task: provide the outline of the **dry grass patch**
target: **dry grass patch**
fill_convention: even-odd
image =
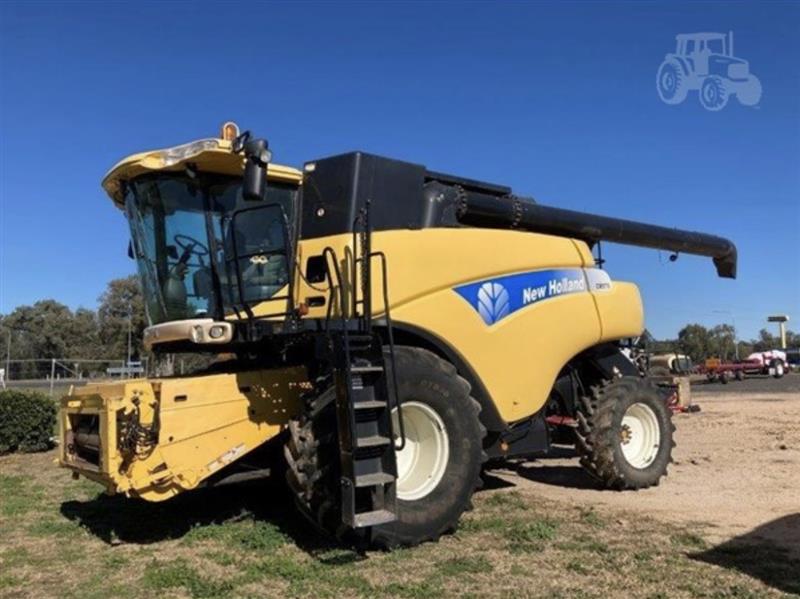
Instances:
[[[364,554],[320,538],[292,510],[279,487],[261,486],[238,487],[190,493],[159,505],[98,495],[99,488],[83,481],[74,481],[49,463],[52,455],[0,457],[0,597],[195,597],[404,597],[408,598],[533,596],[550,597],[608,597],[624,588],[627,596],[648,598],[667,597],[736,598],[782,596],[781,590],[800,592],[800,565],[782,553],[762,547],[757,555],[765,566],[751,577],[739,564],[754,551],[727,547],[727,562],[707,546],[702,529],[689,529],[609,510],[577,508],[504,489],[477,493],[474,509],[465,515],[457,533],[415,548]]]

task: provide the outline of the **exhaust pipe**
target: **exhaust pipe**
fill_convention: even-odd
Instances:
[[[665,227],[536,204],[531,200],[514,197],[500,197],[484,193],[466,192],[461,195],[456,218],[463,224],[479,227],[519,229],[534,232],[580,239],[591,245],[603,241],[629,245],[711,257],[720,277],[736,279],[737,265],[737,249],[731,241],[717,236]]]

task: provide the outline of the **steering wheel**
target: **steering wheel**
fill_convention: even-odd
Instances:
[[[195,255],[199,257],[207,256],[209,254],[209,250],[206,245],[194,238],[187,235],[180,234],[176,234],[173,239],[176,244],[183,251],[182,258],[184,262],[183,255],[187,260],[190,255]]]

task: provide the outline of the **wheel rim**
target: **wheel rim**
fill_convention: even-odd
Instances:
[[[654,461],[659,449],[661,435],[657,417],[650,407],[642,403],[634,403],[628,407],[623,417],[620,435],[621,448],[626,461],[635,468],[642,469],[646,468]]]
[[[676,78],[673,72],[669,69],[664,69],[661,76],[660,83],[661,90],[664,96],[670,98],[674,96],[676,85]]]
[[[428,405],[415,401],[404,401],[401,407],[405,436],[405,446],[396,452],[398,476],[397,485],[397,498],[408,501],[417,500],[426,496],[435,489],[443,477],[449,459],[449,441],[445,425],[440,416]],[[392,413],[394,432],[400,434],[399,421],[396,408]]]
[[[702,91],[706,104],[710,106],[716,106],[719,102],[717,91],[715,86],[708,84]]]

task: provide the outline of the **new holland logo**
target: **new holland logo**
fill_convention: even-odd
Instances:
[[[510,310],[509,294],[505,287],[500,283],[486,282],[479,288],[477,299],[477,308],[480,315],[489,326],[509,314]]]
[[[491,326],[519,310],[561,296],[590,291],[594,293],[608,291],[611,287],[611,281],[606,273],[597,269],[564,268],[560,269],[534,271],[503,276],[489,280],[479,281],[453,288],[455,292],[465,299],[477,312],[485,323]]]

